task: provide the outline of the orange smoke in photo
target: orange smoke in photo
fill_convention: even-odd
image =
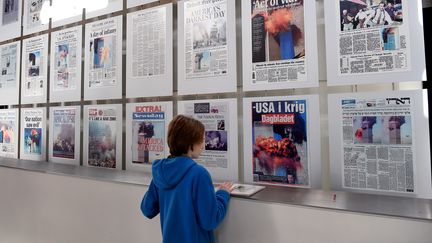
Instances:
[[[285,32],[290,30],[291,22],[293,15],[290,10],[286,9],[287,8],[283,8],[281,9],[275,10],[270,14],[267,13],[263,15],[265,19],[265,27],[268,32],[273,35],[277,35],[280,32]]]

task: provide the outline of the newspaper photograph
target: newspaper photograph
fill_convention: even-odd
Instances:
[[[15,139],[18,127],[17,110],[0,110],[0,157],[12,158],[16,157],[17,153],[17,141]]]
[[[54,158],[75,159],[75,137],[76,115],[76,109],[58,108],[60,109],[54,109],[53,114],[53,127],[52,125],[53,140],[52,149]]]
[[[19,9],[20,7],[19,0],[1,0],[3,1],[2,16],[2,26],[4,26],[18,21],[20,16],[19,15]]]
[[[24,124],[22,124],[24,133],[23,137],[20,139],[23,139],[23,154],[30,156],[38,156],[43,155],[44,148],[42,147],[43,139],[46,139],[42,137],[44,126],[43,127],[44,121],[44,114],[43,110],[39,109],[34,109],[30,110],[23,110],[23,118]]]
[[[81,61],[81,57],[77,56],[78,49],[81,48],[81,40],[78,39],[81,33],[77,33],[81,29],[69,29],[71,30],[62,31],[55,34],[52,39],[54,43],[54,50],[50,50],[54,52],[54,63],[51,64],[52,71],[54,74],[54,80],[51,80],[53,87],[53,91],[58,91],[75,90],[77,87],[77,82],[80,82],[81,78],[81,73],[78,72],[78,67]]]
[[[23,61],[25,64],[25,72],[23,92],[23,96],[39,96],[43,95],[44,88],[46,80],[44,80],[44,71],[46,63],[47,58],[44,54],[45,38],[43,37],[26,40],[25,49],[25,55],[24,57],[28,59]]]
[[[307,101],[303,99],[297,100],[263,101],[252,102],[252,147],[253,181],[256,182],[284,185],[310,186],[309,165],[309,159],[307,121]]]
[[[166,133],[165,129],[167,121],[166,118],[166,109],[165,105],[136,105],[132,114],[132,164],[152,164],[154,160],[165,158],[169,152],[165,150],[166,138]]]
[[[204,77],[208,77],[223,76],[227,74],[228,55],[227,32],[227,0],[211,0],[207,1],[197,0],[186,1],[184,8],[184,35],[185,41],[184,45],[185,49],[185,75],[187,79],[192,79]]]
[[[260,84],[284,82],[295,81],[306,81],[305,41],[304,6],[303,0],[278,1],[256,0],[251,0],[251,20],[252,64],[252,84]]]
[[[88,76],[89,80],[89,88],[108,87],[116,86],[117,79],[122,77],[116,77],[116,71],[119,67],[116,62],[117,48],[121,48],[121,43],[117,43],[117,35],[121,35],[123,33],[117,31],[118,27],[122,23],[119,23],[118,18],[112,18],[105,20],[89,24],[90,32],[90,39],[87,45],[86,51],[90,59],[88,64],[89,70]]]
[[[117,168],[116,153],[116,134],[117,116],[115,108],[89,108],[88,113],[89,117],[88,146],[88,165],[90,166],[110,168]]]
[[[204,124],[205,130],[205,149],[196,161],[206,167],[223,168],[228,168],[229,151],[228,140],[228,135],[230,131],[229,122],[229,102],[217,102],[195,103],[190,103],[184,103],[184,109],[185,115],[191,116]]]
[[[41,13],[42,7],[45,1],[49,1],[47,0],[28,0],[24,2],[28,5],[25,7],[28,14],[27,18],[26,29],[29,29],[37,27],[41,25],[42,24],[41,19]]]
[[[139,12],[132,17],[132,43],[133,47],[132,60],[132,77],[137,78],[164,75],[166,71],[165,62],[167,57],[166,50],[166,44],[167,40],[166,35],[166,7],[156,8],[148,11]]]
[[[408,13],[407,9],[408,5],[408,0],[339,0],[340,14],[340,29],[338,38],[339,48],[339,70],[338,75],[365,74],[410,70],[410,51],[408,48],[409,37]]]
[[[343,143],[343,186],[346,188],[351,188],[371,190],[401,192],[406,192],[410,193],[414,192],[414,173],[413,156],[414,152],[413,139],[412,112],[412,99],[409,97],[389,97],[380,99],[342,99],[342,105]]]
[[[17,74],[18,70],[17,63],[18,51],[17,53],[18,48],[18,44],[13,44],[11,45],[1,46],[0,49],[0,66],[1,70],[0,79],[0,89],[4,89],[15,88],[17,84]]]

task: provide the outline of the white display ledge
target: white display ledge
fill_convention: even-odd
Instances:
[[[424,199],[389,196],[365,194],[335,191],[327,191],[311,189],[266,186],[265,189],[247,198],[247,200],[295,205],[327,209],[370,214],[384,215],[389,216],[422,220],[432,221],[432,200]],[[151,179],[151,174],[142,172],[126,171],[122,171],[107,169],[42,162],[1,158],[0,161],[0,167],[4,167],[44,173],[62,175],[104,181],[149,186]]]

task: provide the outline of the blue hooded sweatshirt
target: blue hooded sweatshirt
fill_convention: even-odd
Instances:
[[[226,190],[220,190],[215,192],[210,175],[206,169],[190,158],[184,156],[157,160],[153,164],[152,169],[153,179],[141,203],[141,210],[146,217],[152,218],[160,213],[160,220],[163,239],[163,243],[195,243],[214,242],[213,230],[221,223],[227,212],[230,195]]]

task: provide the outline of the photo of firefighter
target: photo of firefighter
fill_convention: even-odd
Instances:
[[[271,6],[269,1],[266,7],[256,7],[252,6],[251,20],[252,40],[252,58],[253,63],[284,60],[296,59],[305,57],[304,26],[304,13],[303,0],[299,0],[294,3],[284,3],[281,1],[275,6]]]
[[[383,26],[393,26],[402,24],[403,20],[402,0],[340,0],[340,27],[341,31],[350,31],[358,29],[369,28]]]

